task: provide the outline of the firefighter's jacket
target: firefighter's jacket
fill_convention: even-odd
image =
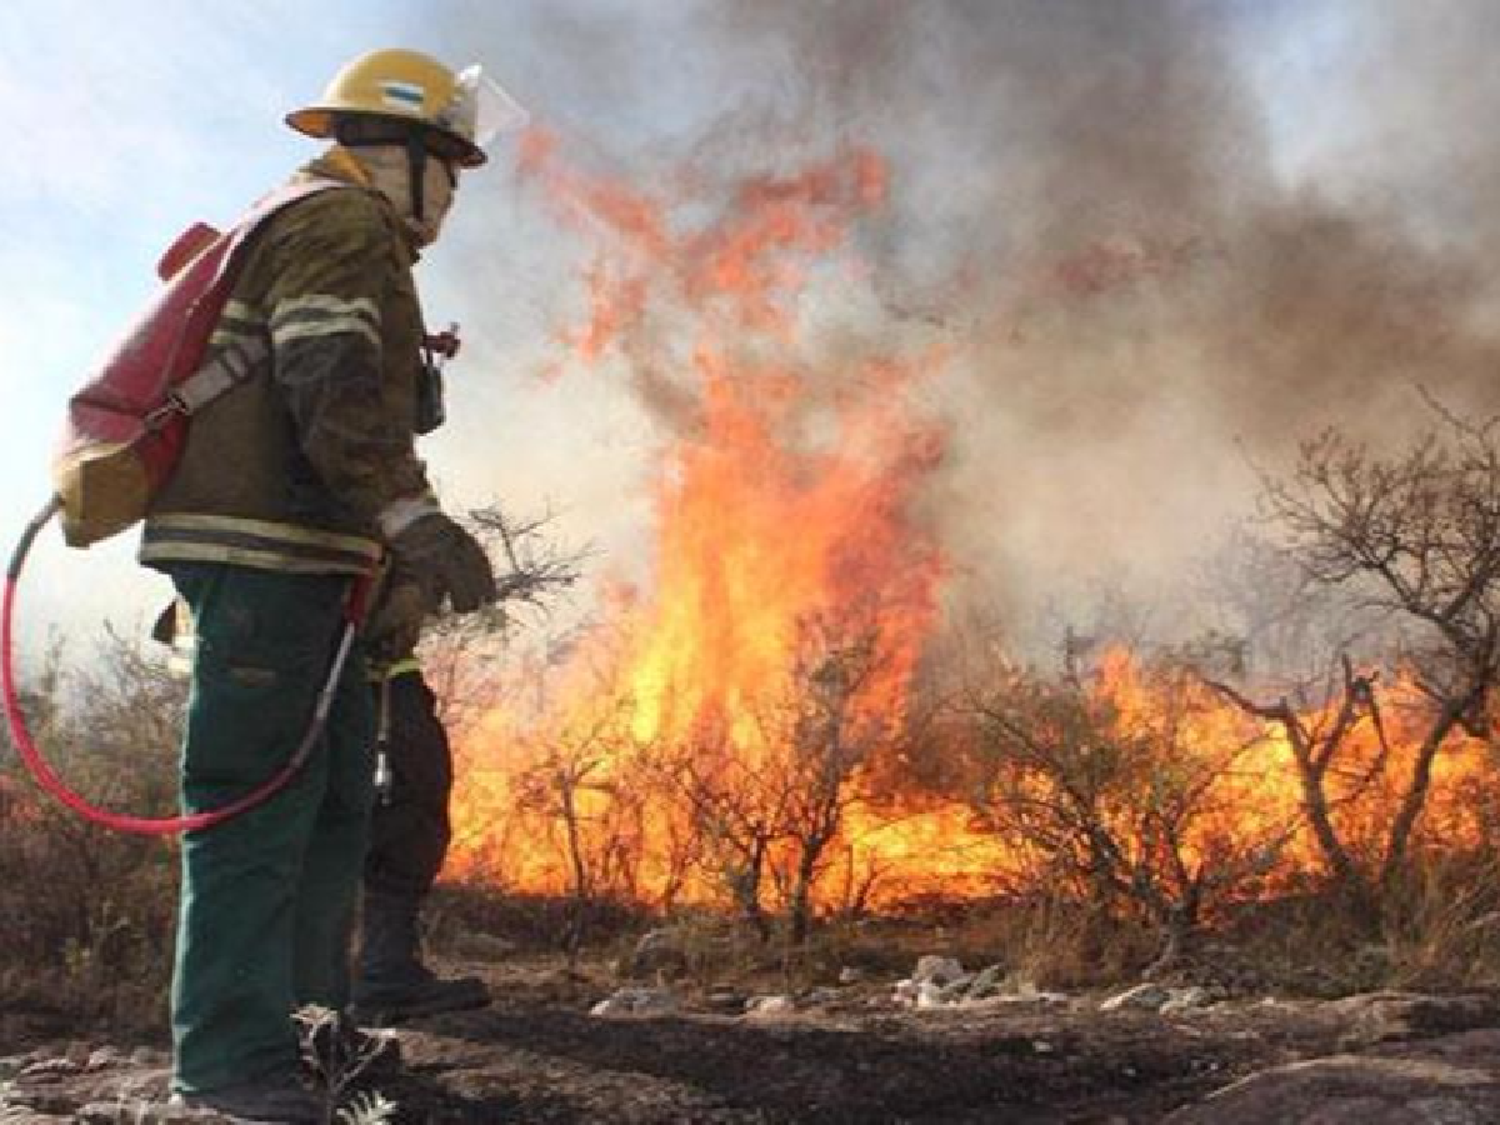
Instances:
[[[155,499],[144,529],[139,558],[149,566],[179,562],[220,562],[297,573],[362,573],[379,560],[381,514],[430,498],[430,487],[413,447],[413,421],[422,361],[423,322],[412,273],[416,253],[397,213],[385,198],[361,183],[361,171],[347,153],[335,149],[299,173],[349,183],[302,199],[273,216],[257,234],[210,342],[209,354],[247,336],[258,336],[271,345],[261,370],[193,418],[179,466]]]

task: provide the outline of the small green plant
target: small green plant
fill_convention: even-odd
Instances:
[[[323,1101],[323,1121],[329,1125],[336,1121],[345,1125],[373,1125],[394,1120],[396,1105],[377,1091],[364,1091],[350,1098],[347,1107],[343,1104],[354,1083],[378,1061],[394,1052],[393,1034],[389,1032],[364,1033],[348,1024],[340,1012],[318,1005],[306,1005],[293,1014],[298,1026],[302,1058],[313,1084]]]
[[[377,1125],[395,1120],[397,1105],[378,1091],[369,1091],[355,1095],[348,1106],[338,1110],[336,1120],[342,1125]]]

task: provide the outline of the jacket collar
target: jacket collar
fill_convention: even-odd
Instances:
[[[374,191],[374,187],[371,178],[356,158],[345,148],[335,145],[298,171],[298,178],[318,178],[329,179]]]
[[[415,236],[394,209],[387,198],[374,187],[371,177],[353,154],[343,146],[333,145],[320,156],[298,170],[294,179],[301,180],[317,178],[332,180],[364,189],[380,201],[385,210],[389,212],[394,225],[401,233],[403,243],[413,263],[420,259],[420,249]]]

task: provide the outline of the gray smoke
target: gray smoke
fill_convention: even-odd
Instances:
[[[1481,0],[1237,4],[1182,0],[723,0],[658,11],[627,5],[541,5],[525,11],[523,32],[546,63],[523,61],[516,83],[546,106],[565,143],[646,183],[666,179],[685,163],[723,175],[784,171],[850,142],[870,145],[891,161],[892,203],[861,231],[881,314],[862,327],[868,341],[941,341],[953,357],[931,403],[951,425],[951,454],[929,493],[930,513],[959,570],[956,603],[996,606],[1016,620],[1058,602],[1060,618],[1082,612],[1076,599],[1103,585],[1183,595],[1183,574],[1253,507],[1256,467],[1277,469],[1298,440],[1334,423],[1381,442],[1400,442],[1424,422],[1418,386],[1460,411],[1500,409],[1493,258],[1500,245],[1499,75],[1489,57],[1500,30],[1500,9]],[[502,43],[518,12],[476,7],[467,14],[460,41]]]

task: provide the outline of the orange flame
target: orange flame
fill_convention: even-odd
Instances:
[[[588,269],[585,325],[564,337],[580,360],[593,365],[616,353],[667,370],[691,416],[662,454],[656,488],[656,572],[649,596],[618,600],[608,691],[574,687],[529,728],[504,713],[492,714],[468,747],[469,773],[456,804],[459,869],[482,866],[528,884],[527,861],[495,840],[496,814],[524,798],[522,777],[550,776],[572,822],[599,826],[619,806],[618,789],[649,754],[722,730],[738,767],[768,764],[782,749],[767,731],[768,715],[794,690],[798,653],[814,623],[841,635],[878,626],[879,658],[858,688],[856,706],[864,712],[897,715],[934,614],[943,560],[914,512],[919,484],[942,461],[942,431],[912,408],[910,391],[938,364],[934,356],[860,356],[831,364],[808,360],[800,331],[823,264],[847,252],[852,224],[886,198],[886,167],[874,154],[858,150],[788,177],[757,176],[732,187],[727,204],[696,203],[717,219],[691,228],[673,222],[673,206],[639,191],[581,174],[559,161],[555,139],[534,133],[522,148],[524,173],[541,184],[563,221],[606,244]],[[576,742],[608,717],[614,707],[610,746],[584,766]],[[643,823],[628,828],[640,848],[669,847],[674,828]],[[694,766],[723,780],[729,767],[704,751]],[[671,345],[652,344],[652,319],[671,323]],[[585,842],[568,842],[575,862]],[[571,745],[571,775],[560,759]],[[638,867],[663,866],[646,855]]]
[[[586,272],[588,303],[583,326],[563,337],[577,361],[600,370],[613,361],[670,384],[678,407],[655,481],[655,575],[645,593],[616,587],[605,595],[608,625],[560,668],[522,670],[537,683],[535,706],[498,708],[464,738],[450,872],[538,892],[618,891],[654,902],[725,898],[729,875],[761,862],[783,874],[798,862],[798,829],[818,822],[806,799],[837,770],[832,827],[817,861],[820,900],[890,901],[913,894],[984,895],[1024,872],[1026,844],[984,831],[963,806],[902,791],[900,733],[917,664],[936,623],[945,559],[917,513],[921,489],[944,456],[943,430],[916,408],[914,394],[942,357],[898,353],[831,360],[808,341],[812,316],[848,258],[857,221],[883,204],[889,185],[879,157],[860,150],[788,177],[757,177],[733,187],[728,205],[701,198],[670,200],[578,172],[561,161],[555,139],[535,132],[523,145],[523,172],[543,189],[562,222],[603,244]],[[1285,738],[1200,684],[1164,683],[1124,651],[1104,656],[1088,689],[1119,731],[1145,731],[1168,751],[1153,769],[1202,772],[1206,788],[1179,841],[1188,866],[1241,860],[1280,831],[1291,836],[1262,885],[1317,869],[1320,857],[1300,820],[1302,798]],[[1340,825],[1355,842],[1371,837],[1400,794],[1386,782],[1339,806]],[[1472,786],[1483,749],[1467,742],[1442,756],[1435,789],[1447,795]],[[1479,830],[1450,800],[1425,822],[1431,834],[1470,837]],[[1348,752],[1351,779],[1378,754],[1369,728],[1356,730]],[[1413,730],[1396,730],[1399,755],[1410,755]],[[1116,807],[1106,814],[1123,822],[1140,810]],[[682,213],[714,217],[693,227]]]

